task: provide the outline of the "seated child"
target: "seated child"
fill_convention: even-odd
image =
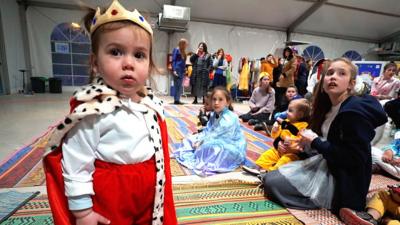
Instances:
[[[225,87],[216,86],[211,94],[212,110],[210,119],[202,132],[196,134],[190,135],[182,141],[182,145],[172,153],[179,163],[192,170],[199,175],[205,176],[212,175],[216,173],[229,172],[234,170],[244,162],[246,154],[246,147],[247,143],[240,124],[238,116],[233,112],[233,108],[231,104],[231,98],[229,93]]]
[[[340,217],[345,224],[354,225],[352,224],[363,225],[378,224],[399,225],[400,223],[399,219],[400,217],[400,185],[399,184],[387,187],[390,189],[380,191],[373,196],[371,200],[367,203],[366,212],[357,212],[352,210],[348,208],[342,208],[340,211]]]
[[[290,153],[282,155],[276,150],[280,141],[290,144],[292,140],[300,139],[299,131],[303,129],[307,128],[311,110],[309,102],[304,98],[302,99],[296,99],[291,101],[288,108],[287,115],[287,119],[285,120],[278,118],[274,124],[272,129],[271,136],[275,139],[273,143],[274,147],[267,150],[257,159],[256,164],[267,171],[275,170],[282,165],[300,159],[296,154]]]
[[[377,165],[381,169],[382,169],[393,176],[399,179],[400,177],[400,130],[395,133],[394,139],[391,144],[385,146],[381,149],[375,148],[377,147],[372,147],[372,157],[373,163]]]
[[[206,126],[208,121],[209,121],[210,115],[211,110],[212,112],[211,97],[211,92],[209,92],[205,97],[203,107],[200,108],[198,116],[199,121],[199,125],[198,123],[199,127],[200,125],[204,127]],[[201,131],[200,129],[199,131]]]

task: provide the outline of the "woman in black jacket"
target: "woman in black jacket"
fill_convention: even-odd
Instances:
[[[198,98],[203,96],[203,104],[204,102],[204,98],[207,93],[208,87],[210,83],[209,73],[211,69],[212,64],[211,55],[207,51],[207,45],[202,41],[198,46],[197,52],[190,57],[190,60],[193,66],[192,74],[190,78],[191,89],[191,93],[194,97],[193,104],[198,104]]]

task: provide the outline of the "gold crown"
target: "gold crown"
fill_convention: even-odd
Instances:
[[[104,14],[99,13],[101,12],[100,8],[98,7],[90,28],[90,32],[92,35],[94,31],[100,26],[106,23],[118,21],[128,20],[140,26],[150,33],[153,36],[153,32],[151,26],[137,10],[131,11],[126,10],[118,1],[119,0],[113,0],[112,4],[109,7]]]

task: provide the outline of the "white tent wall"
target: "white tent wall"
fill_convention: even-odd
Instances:
[[[23,86],[22,75],[19,69],[25,69],[26,67],[24,56],[23,43],[22,39],[21,24],[19,14],[19,10],[17,2],[13,0],[1,0],[0,3],[1,18],[3,29],[3,33],[5,45],[5,51],[6,55],[8,76],[9,84],[2,84],[5,85],[9,85],[11,93],[15,93],[22,89]]]
[[[293,33],[291,36],[293,40],[299,40],[312,43],[311,45],[315,45],[321,48],[324,53],[325,58],[335,58],[340,57],[346,52],[350,50],[355,50],[361,55],[364,60],[368,60],[375,61],[379,58],[375,55],[368,54],[368,50],[369,50],[378,46],[377,44],[364,42],[359,42],[347,40],[332,38],[323,37],[311,35],[302,34],[298,33]],[[300,55],[305,48],[310,45],[299,45],[301,46],[296,47],[299,51]]]
[[[180,38],[185,37],[189,42],[189,47],[188,51],[196,51],[198,43],[202,41],[207,43],[209,52],[213,53],[219,48],[223,48],[225,51],[233,56],[233,70],[236,74],[239,58],[243,56],[251,58],[257,58],[264,57],[269,53],[275,53],[275,49],[284,47],[284,42],[286,39],[286,33],[281,31],[242,27],[238,26],[214,24],[201,22],[196,22],[190,21],[186,32],[169,34],[163,31],[158,31],[155,27],[153,53],[156,65],[161,69],[153,77],[151,84],[156,91],[162,94],[166,94],[169,92],[170,78],[166,69],[167,56],[177,44]],[[33,71],[31,76],[44,76],[51,77],[53,73],[52,68],[50,37],[52,31],[56,25],[66,22],[80,22],[84,12],[76,10],[67,10],[30,6],[27,11],[28,31]],[[340,56],[347,50],[355,50],[368,60],[376,60],[376,58],[365,57],[368,50],[376,44],[360,42],[293,33],[291,38],[294,40],[308,41],[320,47],[325,52],[325,57],[334,58]],[[17,91],[18,84],[22,83],[18,69],[24,67],[21,32],[17,29],[13,29],[13,32],[6,32],[6,43],[9,77],[13,92]],[[7,10],[2,10],[3,23],[5,28],[12,27],[19,27],[18,6],[15,1],[6,1],[6,6]],[[299,46],[300,53],[307,46]],[[153,24],[155,19],[151,18]]]
[[[84,11],[55,9],[51,8],[34,7],[30,6],[32,7],[28,7],[27,13],[28,31],[29,41],[31,52],[32,72],[32,76],[52,77],[53,75],[52,65],[51,44],[50,40],[51,36],[53,30],[58,24],[67,22],[68,23],[75,22],[79,23],[84,14]]]

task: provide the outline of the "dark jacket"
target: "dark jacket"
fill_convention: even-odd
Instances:
[[[346,99],[342,104],[328,131],[327,141],[323,141],[318,137],[311,143],[311,147],[317,150],[327,161],[329,170],[335,179],[335,192],[332,204],[332,212],[337,214],[340,208],[345,207],[360,211],[364,210],[366,205],[366,199],[371,179],[371,147],[370,143],[375,135],[375,128],[387,122],[387,117],[380,103],[373,97],[369,95],[359,97],[353,96]]]

